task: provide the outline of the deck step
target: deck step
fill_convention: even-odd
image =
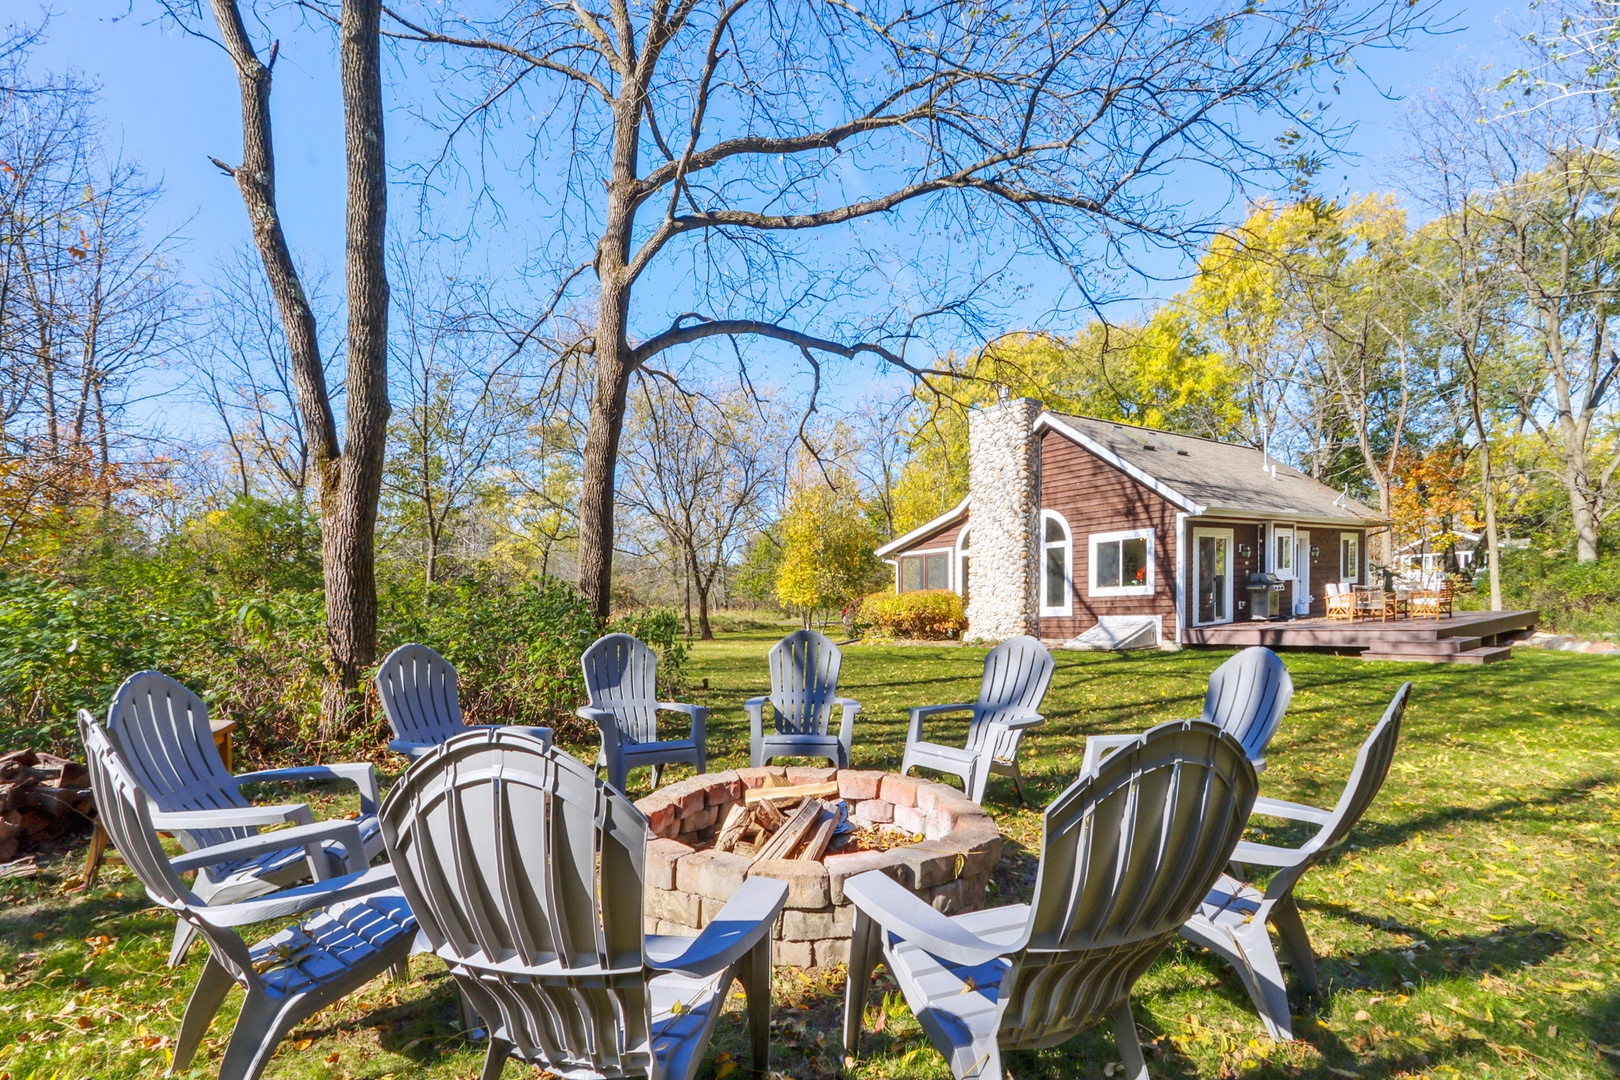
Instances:
[[[1448,663],[1487,664],[1511,659],[1512,647],[1504,645],[1478,647],[1456,652],[1403,653],[1391,652],[1381,646],[1378,650],[1369,649],[1361,653],[1361,660]]]
[[[1476,649],[1484,646],[1484,638],[1477,636],[1461,636],[1452,638],[1426,639],[1382,639],[1369,645],[1369,651],[1375,651],[1381,654],[1394,654],[1416,657],[1428,657],[1440,654],[1455,654]]]

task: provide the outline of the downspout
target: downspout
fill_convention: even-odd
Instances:
[[[1175,534],[1176,538],[1174,575],[1176,620],[1175,639],[1178,646],[1184,646],[1183,633],[1186,622],[1186,580],[1188,540],[1189,531],[1187,527],[1188,513],[1179,510],[1175,517]]]

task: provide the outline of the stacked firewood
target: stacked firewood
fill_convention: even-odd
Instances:
[[[819,860],[824,857],[843,816],[837,800],[838,786],[836,782],[791,786],[748,789],[744,801],[732,804],[716,833],[714,849],[751,856],[755,862],[771,859]]]
[[[22,853],[30,852],[73,835],[89,832],[93,824],[94,804],[86,767],[73,761],[43,752],[20,750],[0,756],[0,863],[8,863]]]

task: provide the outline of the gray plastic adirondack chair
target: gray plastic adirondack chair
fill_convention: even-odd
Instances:
[[[812,630],[800,630],[785,636],[768,653],[772,693],[745,701],[751,724],[751,764],[761,768],[776,756],[802,756],[826,758],[839,768],[849,768],[854,718],[862,706],[854,700],[836,696],[842,658],[841,650],[823,634]],[[835,706],[843,711],[838,735],[830,734],[831,716]],[[767,703],[771,706],[773,720],[771,733],[764,732],[764,711]]]
[[[1264,753],[1290,703],[1293,691],[1292,680],[1281,658],[1267,647],[1248,647],[1222,663],[1210,677],[1201,719],[1222,728],[1239,741],[1259,772],[1265,769]],[[1116,747],[1130,743],[1135,735],[1089,735],[1082,771],[1087,771]]]
[[[207,962],[186,1006],[167,1076],[186,1070],[232,984],[239,985],[246,996],[219,1067],[219,1080],[256,1080],[288,1030],[390,969],[402,978],[416,932],[415,921],[387,866],[369,869],[358,827],[351,821],[328,821],[230,841],[170,859],[160,845],[149,807],[150,793],[143,791],[103,729],[83,710],[80,721],[99,818],[116,847],[153,902],[173,912],[204,937],[210,948]],[[287,844],[343,849],[345,873],[337,877],[224,905],[209,904],[183,883],[180,874],[235,859],[251,858]],[[236,927],[291,918],[301,921],[250,947],[236,931]]]
[[[460,711],[456,669],[441,655],[427,646],[413,643],[395,648],[380,665],[375,682],[384,713],[395,736],[388,745],[390,750],[414,759],[423,756],[451,737],[469,730],[490,729],[500,725],[465,725]],[[521,731],[550,745],[553,730],[543,727],[517,727]]]
[[[383,804],[383,832],[392,865],[433,949],[489,1028],[490,1044],[482,1077],[495,1080],[512,1054],[564,1077],[645,1077],[687,1080],[695,1074],[734,977],[743,978],[756,1068],[763,1076],[768,1059],[772,926],[786,899],[786,884],[769,879],[749,878],[697,938],[644,935],[643,911],[646,820],[623,795],[570,755],[503,732],[461,734],[411,767]]]
[[[363,763],[315,765],[238,774],[227,771],[214,742],[204,702],[181,683],[157,671],[144,671],[130,677],[118,688],[109,711],[107,731],[126,766],[149,798],[155,827],[173,834],[188,852],[256,837],[261,827],[314,821],[307,803],[255,806],[240,791],[241,784],[343,779],[359,789],[361,814],[358,824],[368,860],[382,851],[376,816],[380,796],[373,766]],[[199,865],[191,890],[203,903],[216,906],[269,893],[299,881],[329,877],[339,863],[321,857],[319,851],[289,843],[276,848],[254,848],[235,858]],[[168,960],[171,967],[179,964],[196,936],[193,924],[179,921]]]
[[[1038,710],[1052,679],[1055,664],[1049,650],[1034,637],[1018,636],[999,644],[986,656],[980,692],[976,703],[928,706],[911,709],[909,731],[900,774],[904,775],[917,765],[960,776],[972,801],[981,803],[991,773],[1012,776],[1020,800],[1028,804],[1017,762],[1018,747],[1025,731],[1043,719]],[[922,740],[922,721],[930,716],[971,710],[966,747],[960,748]]]
[[[1296,850],[1245,841],[1238,845],[1232,857],[1236,872],[1248,865],[1275,867],[1275,872],[1263,891],[1229,872],[1221,877],[1197,912],[1181,929],[1182,936],[1219,954],[1234,967],[1274,1039],[1289,1040],[1293,1037],[1286,988],[1267,924],[1274,924],[1289,961],[1310,995],[1319,993],[1313,950],[1292,894],[1302,875],[1345,840],[1375,798],[1389,771],[1412,683],[1404,683],[1361,748],[1338,804],[1330,811],[1268,798],[1257,799],[1254,814],[1305,822],[1319,826],[1317,833]]]
[[[947,1060],[954,1076],[998,1080],[1005,1075],[1002,1052],[1060,1045],[1102,1017],[1110,1020],[1128,1080],[1148,1077],[1129,1001],[1129,992],[1208,892],[1238,842],[1256,795],[1256,772],[1234,739],[1200,720],[1159,725],[1121,748],[1094,773],[1085,774],[1047,808],[1034,902],[948,917],[877,870],[849,878],[843,889],[856,907],[843,1032],[845,1047],[856,1054],[870,975],[880,952],[925,1032]]]
[[[657,653],[630,634],[616,633],[600,637],[580,657],[590,704],[577,709],[577,715],[596,724],[603,740],[595,767],[606,770],[609,784],[623,792],[630,769],[644,765],[653,768],[652,787],[658,787],[664,764],[691,763],[700,774],[706,770],[706,707],[657,700]],[[686,739],[658,740],[657,714],[661,711],[683,713],[692,720],[689,735]]]

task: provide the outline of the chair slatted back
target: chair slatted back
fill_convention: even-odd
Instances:
[[[116,849],[154,902],[197,927],[207,941],[211,951],[243,986],[255,978],[248,948],[238,934],[214,927],[199,918],[194,910],[206,907],[174,870],[152,824],[148,805],[150,796],[135,777],[129,763],[109,735],[88,712],[80,710],[79,731],[86,750],[88,771],[100,822]]]
[[[1160,725],[1117,752],[1059,796],[1046,811],[1042,851],[1025,948],[1012,956],[1001,986],[1002,1014],[999,1039],[1003,1049],[1040,1047],[1066,1040],[1123,997],[1195,910],[1223,870],[1242,833],[1257,793],[1256,772],[1237,742],[1214,726],[1196,720]]]
[[[1005,760],[1015,752],[1021,731],[994,727],[998,722],[1009,716],[1038,712],[1054,673],[1055,663],[1049,650],[1036,638],[1018,635],[1003,642],[990,651],[985,658],[981,687],[968,734],[967,749],[976,751],[982,748],[985,739],[994,735],[999,743],[994,749],[997,757]]]
[[[1291,701],[1294,686],[1285,665],[1275,652],[1262,646],[1254,646],[1243,650],[1219,666],[1210,678],[1202,715],[1203,720],[1221,727],[1240,742],[1251,760],[1261,759]]]
[[[782,734],[827,735],[834,707],[842,659],[841,650],[826,636],[814,630],[800,630],[787,635],[771,648],[768,657],[772,686],[770,698],[775,714],[775,730]]]
[[[400,646],[391,652],[380,665],[376,678],[376,684],[383,710],[397,738],[418,743],[440,742],[465,729],[460,707],[456,669],[445,658],[430,647],[413,643]]]
[[[581,659],[590,706],[610,711],[617,717],[619,728],[639,743],[657,742],[657,655],[652,649],[629,634],[616,633],[603,636],[587,648]]]
[[[1267,896],[1280,895],[1295,884],[1303,874],[1323,860],[1331,850],[1344,842],[1375,799],[1388,775],[1397,746],[1402,722],[1412,686],[1410,681],[1399,688],[1380,721],[1369,734],[1359,751],[1349,778],[1329,820],[1302,849],[1310,854],[1293,866],[1278,871],[1267,885]]]
[[[243,807],[251,804],[240,793],[235,779],[226,768],[213,739],[204,701],[182,684],[158,671],[143,671],[129,677],[117,690],[109,712],[107,734],[138,785],[159,811],[171,812]],[[177,835],[190,850],[257,834],[254,827],[185,830]]]
[[[642,914],[646,821],[634,806],[573,757],[512,732],[476,731],[457,736],[413,765],[387,797],[380,813],[384,843],[404,894],[424,933],[495,1034],[516,1044],[521,1054],[565,1075],[645,1076],[652,1067],[648,976],[644,966]]]

